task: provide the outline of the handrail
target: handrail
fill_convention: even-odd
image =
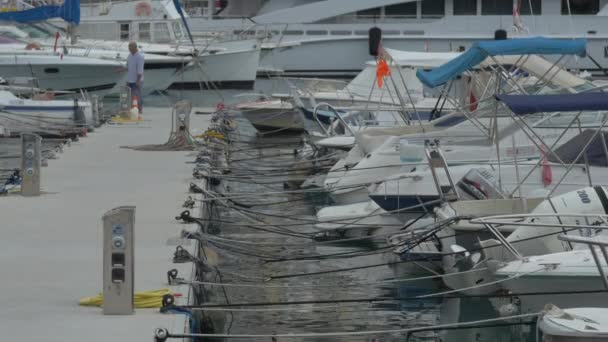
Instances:
[[[333,106],[327,103],[323,102],[316,105],[314,110],[313,115],[319,124],[320,124],[320,122],[317,116],[317,112],[319,107],[321,106],[325,106],[334,113],[334,114],[338,119],[344,126],[346,131],[347,130],[352,136],[356,136],[355,135],[354,133],[346,122],[340,115],[337,110],[335,110]],[[329,132],[327,132],[328,136],[330,136]]]

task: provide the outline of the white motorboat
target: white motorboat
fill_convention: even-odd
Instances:
[[[37,88],[75,92],[79,96],[81,91],[102,96],[112,92],[126,82],[126,68],[123,62],[94,58],[51,55],[42,55],[13,52],[11,53],[0,53],[0,74],[5,78],[15,78],[24,77],[37,79]]]
[[[156,0],[151,2],[139,1],[129,1],[125,2],[85,4],[81,5],[82,17],[76,33],[81,39],[78,44],[85,47],[106,48],[122,51],[127,51],[126,43],[131,40],[137,41],[143,51],[147,53],[171,55],[187,55],[193,57],[193,61],[180,71],[169,88],[173,90],[204,89],[253,89],[260,57],[261,45],[257,39],[218,40],[214,39],[196,39],[189,41],[180,16],[171,0]]]
[[[449,167],[449,175],[458,191],[469,192],[479,191],[482,195],[490,189],[480,188],[479,180],[471,179],[470,173],[474,171],[488,175],[494,179],[494,183],[500,184],[500,191],[517,197],[538,197],[546,195],[551,191],[558,194],[578,189],[591,183],[597,185],[608,185],[608,175],[606,168],[608,161],[602,152],[603,146],[601,136],[595,137],[587,147],[587,164],[581,162],[570,167],[568,166],[592,137],[594,133],[592,129],[587,129],[563,144],[555,150],[556,156],[552,155],[539,164],[536,160],[523,159],[517,162],[519,150],[517,146],[511,148],[517,153],[508,153],[513,160],[507,161],[505,165],[494,163],[483,165],[456,165]],[[406,209],[411,207],[413,212],[425,212],[439,205],[438,201],[441,197],[438,192],[437,185],[442,189],[450,189],[450,180],[445,172],[436,172],[436,179],[428,165],[417,167],[417,171],[394,175],[382,183],[370,187],[369,196],[384,209],[390,211],[410,211]],[[595,125],[599,125],[605,113],[588,113]],[[557,128],[555,121],[550,117],[544,120]],[[558,158],[567,164],[558,163]],[[591,125],[591,120],[585,122]]]
[[[11,93],[7,91],[0,91],[0,120],[5,126],[9,128],[11,133],[30,132],[45,134],[57,135],[81,133],[83,129],[93,128],[95,123],[94,121],[91,103],[83,100],[42,100],[22,99],[15,96]]]
[[[494,274],[501,287],[515,293],[539,293],[534,296],[522,296],[520,301],[519,308],[522,312],[530,312],[539,311],[545,303],[549,302],[558,306],[570,308],[591,307],[607,307],[604,300],[608,285],[605,275],[608,270],[606,250],[608,243],[605,231],[606,227],[605,222],[606,212],[603,208],[595,213],[579,213],[560,216],[555,215],[554,220],[563,217],[571,221],[563,223],[553,220],[560,227],[555,229],[570,230],[582,225],[590,230],[594,229],[593,235],[582,236],[575,233],[554,237],[555,242],[560,240],[573,250],[565,252],[554,253],[523,258],[506,263],[499,263],[494,268]],[[590,222],[587,224],[574,224],[576,219]],[[500,306],[502,301],[495,301],[494,305]],[[562,293],[568,295],[556,295]]]
[[[476,100],[471,104],[458,107],[469,120],[444,130],[411,135],[402,137],[390,136],[384,140],[382,145],[376,149],[359,155],[360,161],[353,167],[345,170],[339,165],[331,170],[332,174],[326,180],[326,187],[339,203],[358,202],[367,196],[367,186],[380,178],[384,178],[396,173],[410,171],[422,159],[421,144],[427,141],[441,141],[442,146],[448,144],[455,147],[444,150],[449,163],[468,161],[469,164],[477,161],[494,159],[499,155],[508,155],[508,149],[513,149],[511,134],[523,149],[524,145],[535,146],[537,137],[531,136],[519,127],[542,122],[537,118],[521,118],[506,114],[511,118],[499,117],[495,120],[488,116],[499,116],[493,97],[486,92],[494,87],[493,82],[504,77],[509,78],[509,91],[520,92],[528,86],[537,87],[533,91],[554,91],[555,88],[570,92],[593,89],[594,85],[573,75],[536,55],[500,56],[501,52],[494,51],[496,56],[486,59],[487,55],[474,56],[473,59],[458,58],[440,67],[434,75],[441,79],[440,83],[428,82],[427,72],[417,72],[425,85],[436,87],[452,80],[464,71],[470,70],[479,80],[475,81],[478,85],[468,93],[477,93],[476,99],[486,98],[486,101]],[[502,73],[501,67],[492,75],[485,72],[476,73],[471,70],[479,64],[483,66],[500,65],[504,63],[526,70],[526,75],[514,80],[521,83],[511,90],[513,80],[510,75]],[[551,141],[551,135],[562,133],[548,128],[533,127],[540,137],[546,136]],[[552,44],[561,42],[542,39],[531,39],[520,43]],[[584,43],[573,46],[569,46],[570,50],[564,49],[565,53],[580,53],[584,48]],[[470,58],[482,50],[476,48],[467,52]],[[498,46],[505,46],[513,45],[510,41],[492,43]],[[498,149],[493,142],[498,136],[500,141]],[[550,70],[554,70],[549,79],[543,79]],[[332,188],[348,189],[333,191]],[[506,54],[512,54],[514,50],[509,50]],[[462,102],[457,97],[454,102]],[[538,150],[530,152],[537,155]],[[555,52],[545,50],[550,54]]]
[[[568,60],[567,68],[585,69],[601,76],[601,69],[607,66],[602,58],[606,44],[604,38],[608,30],[605,17],[608,13],[608,4],[600,0],[586,0],[568,1],[540,0],[522,1],[514,12],[514,1],[416,0],[329,0],[325,1],[305,0],[230,0],[227,7],[219,14],[215,14],[215,0],[196,0],[185,4],[191,11],[190,25],[194,31],[207,32],[226,30],[232,33],[270,35],[260,64],[270,69],[282,69],[284,76],[335,77],[358,73],[369,56],[368,46],[377,44],[377,40],[369,34],[371,28],[376,27],[382,30],[382,46],[407,51],[431,51],[435,52],[460,51],[467,49],[476,41],[492,39],[496,30],[504,30],[514,37],[526,36],[567,37],[584,38],[588,40],[589,54],[600,63],[596,66],[589,60]],[[321,56],[344,56],[341,58],[325,58]],[[251,18],[258,26],[243,18]]]
[[[367,201],[348,205],[334,206],[330,206],[323,208],[317,212],[317,223],[314,227],[318,230],[327,235],[333,237],[346,238],[370,235],[375,231],[381,228],[390,228],[397,229],[403,227],[404,223],[399,220],[396,216],[388,214],[372,201]]]
[[[17,51],[19,54],[41,56],[54,56],[60,59],[65,56],[78,57],[107,60],[120,62],[126,67],[126,59],[129,53],[128,51],[114,51],[110,50],[74,47],[60,47],[54,51],[52,46],[41,46],[35,45],[35,49],[29,49],[32,45],[16,41],[11,43],[0,44],[0,55],[14,55]],[[145,56],[144,73],[145,77],[143,93],[146,94],[167,89],[173,82],[178,71],[188,65],[192,58],[188,56],[169,56],[146,53]]]
[[[552,304],[545,305],[545,307],[537,329],[543,332],[543,341],[552,342],[604,342],[608,341],[608,309],[604,308],[595,307],[596,304],[592,307],[560,309],[560,308]]]

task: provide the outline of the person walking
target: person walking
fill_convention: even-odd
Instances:
[[[137,42],[131,41],[128,46],[130,53],[127,59],[127,85],[131,90],[131,100],[136,96],[138,100],[138,106],[139,114],[142,115],[143,103],[143,91],[142,93],[144,77],[144,56],[138,49]]]

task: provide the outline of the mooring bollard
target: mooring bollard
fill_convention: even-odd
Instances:
[[[104,214],[103,219],[103,313],[106,315],[128,315],[134,313],[134,240],[135,206],[125,206],[113,209]]]
[[[128,119],[130,116],[129,111],[130,113],[131,105],[131,89],[127,86],[122,86],[120,90],[119,109],[118,115],[121,117]]]
[[[41,157],[41,144],[42,138],[36,134],[26,133],[21,134],[22,142],[22,160],[21,165],[22,175],[21,194],[24,196],[39,196],[41,187],[40,183]]]
[[[91,108],[92,112],[93,124],[95,128],[100,127],[101,123],[100,112],[99,102],[99,98],[98,95],[92,95],[90,99]]]

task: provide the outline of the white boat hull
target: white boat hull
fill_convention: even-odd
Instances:
[[[102,96],[112,92],[126,81],[126,69],[118,62],[104,64],[100,63],[92,64],[80,63],[85,58],[78,58],[78,63],[72,63],[70,58],[66,58],[43,56],[46,60],[36,59],[36,63],[32,62],[32,56],[10,55],[0,55],[0,75],[5,78],[15,78],[24,77],[37,79],[39,88],[67,91],[73,91],[78,93],[82,90],[92,94]]]
[[[272,131],[291,131],[295,130],[300,131],[304,129],[304,127],[300,113],[296,110],[290,109],[269,109],[264,108],[260,109],[245,109],[241,110],[242,115],[259,131],[265,132]]]

